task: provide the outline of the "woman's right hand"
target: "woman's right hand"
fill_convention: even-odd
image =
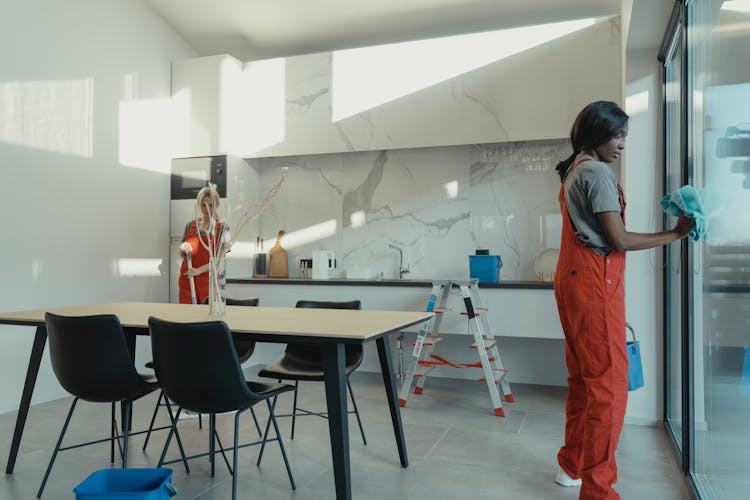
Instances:
[[[684,215],[684,214],[679,216],[677,220],[673,229],[679,236],[681,239],[688,235],[690,231],[695,225],[695,220]]]
[[[180,251],[184,254],[192,253],[192,248],[190,244],[186,242],[182,242],[179,247]]]

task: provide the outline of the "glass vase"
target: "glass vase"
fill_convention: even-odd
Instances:
[[[212,257],[209,261],[209,309],[210,315],[217,316],[224,316],[226,311],[226,283],[224,262],[224,258],[218,259]]]

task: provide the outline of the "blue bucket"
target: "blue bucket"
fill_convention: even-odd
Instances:
[[[644,380],[641,360],[640,343],[636,340],[634,331],[629,323],[626,323],[626,327],[630,332],[634,340],[626,342],[626,346],[629,365],[628,366],[628,391],[634,391],[644,386]]]
[[[502,266],[502,261],[500,255],[470,255],[469,259],[470,277],[478,279],[480,283],[498,283],[500,278],[500,270]]]
[[[73,491],[76,495],[76,500],[167,500],[177,492],[171,482],[173,470],[166,468],[130,468],[128,469],[105,469],[97,471],[88,476],[82,483],[75,487]]]

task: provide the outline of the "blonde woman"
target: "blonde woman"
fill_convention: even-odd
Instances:
[[[188,304],[192,303],[192,295],[189,278],[193,276],[195,288],[196,302],[200,304],[205,302],[209,294],[209,261],[211,253],[208,247],[213,248],[216,256],[223,256],[227,250],[226,245],[229,239],[229,233],[228,226],[221,221],[219,213],[220,199],[219,194],[213,186],[207,186],[200,190],[196,199],[196,218],[187,223],[182,242],[179,248],[183,257],[178,284],[179,288],[179,302]],[[191,254],[192,267],[188,268],[188,261],[185,254]]]

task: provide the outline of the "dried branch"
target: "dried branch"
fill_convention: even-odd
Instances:
[[[244,227],[249,222],[258,218],[268,206],[273,198],[277,195],[285,181],[285,176],[283,173],[278,183],[271,188],[261,200],[254,204],[252,208],[245,211],[235,231],[233,231],[233,235],[227,245],[227,249],[231,248]]]

